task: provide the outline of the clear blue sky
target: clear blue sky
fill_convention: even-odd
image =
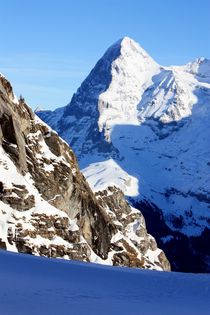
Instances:
[[[134,39],[158,62],[163,65],[183,64],[202,56],[210,58],[210,0],[0,0],[1,28],[0,72],[7,76],[14,86],[17,95],[22,94],[33,108],[39,105],[45,108],[53,108],[66,105],[70,100],[73,94],[98,60],[109,46],[120,38],[126,35]]]

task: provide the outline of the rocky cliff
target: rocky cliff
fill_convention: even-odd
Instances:
[[[143,217],[141,213],[127,204],[121,191],[113,187],[95,195],[90,188],[82,174],[79,170],[76,158],[73,152],[66,142],[61,139],[56,133],[36,116],[27,105],[22,97],[18,100],[13,93],[11,85],[4,76],[0,75],[0,248],[15,251],[50,257],[57,257],[109,264],[163,270],[170,270],[170,265],[163,252],[158,248],[154,239],[147,233]]]

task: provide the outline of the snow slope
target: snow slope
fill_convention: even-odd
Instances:
[[[102,162],[90,164],[88,167],[83,169],[82,171],[88,182],[94,191],[98,191],[103,190],[107,188],[107,183],[109,183],[109,186],[115,186],[121,189],[125,194],[130,196],[134,196],[138,195],[138,182],[136,178],[128,174],[121,168],[119,166],[113,159],[109,159],[109,160]]]
[[[108,314],[135,315],[208,315],[210,310],[210,275],[200,275],[147,271],[115,267],[108,267],[85,263],[61,261],[17,254],[0,251],[0,260],[1,264],[0,273],[0,303],[1,307],[0,311],[1,315],[38,315],[46,315],[69,314],[80,315],[87,314],[104,315]]]

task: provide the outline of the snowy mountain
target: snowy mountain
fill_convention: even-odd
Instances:
[[[119,268],[79,262],[50,259],[0,251],[0,259],[1,263],[0,274],[0,279],[1,315],[28,315],[29,311],[31,315],[61,314],[90,315],[113,315],[117,314],[126,315],[169,315],[208,315],[210,307],[210,276],[205,274],[187,274],[171,272],[159,272],[155,271],[126,268]]]
[[[210,177],[209,173],[210,161],[210,124],[210,60],[200,58],[184,66],[177,66],[165,67],[159,65],[132,39],[125,37],[111,46],[97,63],[91,72],[73,96],[71,102],[65,107],[52,111],[36,112],[40,117],[59,133],[74,149],[78,157],[80,166],[93,190],[97,191],[113,185],[122,189],[131,203],[142,210],[148,222],[149,230],[156,236],[159,245],[163,246],[175,270],[190,271],[210,271],[210,250],[208,244],[210,240]],[[157,227],[162,226],[161,230]]]
[[[162,250],[158,248],[155,239],[147,233],[144,217],[138,210],[130,206],[126,201],[122,192],[116,187],[109,187],[95,195],[90,188],[84,177],[79,170],[76,158],[70,147],[49,127],[38,118],[27,105],[22,97],[18,100],[13,94],[12,87],[8,80],[0,74],[0,248],[12,251],[44,256],[95,262],[103,264],[125,266],[161,270],[170,270],[170,265]]]

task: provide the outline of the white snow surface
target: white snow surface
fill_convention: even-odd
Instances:
[[[108,89],[103,93],[100,94],[98,101],[99,118],[98,123],[99,129],[101,132],[104,128],[106,139],[109,140],[110,129],[117,124],[138,124],[137,114],[137,106],[145,89],[152,84],[152,77],[156,74],[160,72],[160,67],[135,41],[125,36],[121,41],[114,45],[121,45],[119,57],[114,60],[111,67],[111,73],[112,79]],[[114,48],[111,47],[110,50]]]
[[[131,176],[122,169],[113,159],[111,159],[104,161],[90,164],[90,165],[82,170],[82,171],[93,191],[105,190],[109,186],[115,186],[121,189],[126,195],[133,196],[138,196],[138,181],[135,177]]]
[[[198,58],[192,62],[188,63],[185,67],[184,65],[185,70],[197,76],[199,80],[203,81],[204,82],[210,83],[210,60],[207,59],[203,57],[199,58]]]
[[[67,314],[84,315],[88,314],[95,315],[117,315],[115,314],[125,315],[208,315],[210,308],[210,275],[204,274],[188,274],[168,272],[161,272],[115,267],[110,267],[80,262],[49,259],[21,254],[17,254],[4,251],[0,251],[0,303],[1,307],[0,312],[3,315],[47,315]]]

